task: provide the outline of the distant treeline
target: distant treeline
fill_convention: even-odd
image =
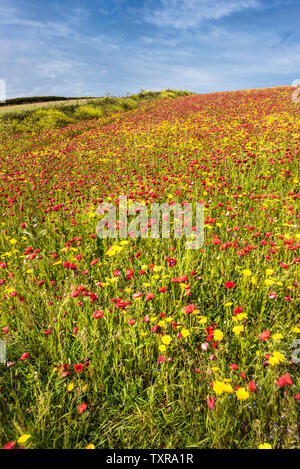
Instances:
[[[73,99],[87,99],[91,97],[73,98],[69,97],[53,96],[34,96],[32,97],[19,97],[7,99],[3,102],[0,102],[0,106],[23,104],[37,103],[53,101],[63,101]]]

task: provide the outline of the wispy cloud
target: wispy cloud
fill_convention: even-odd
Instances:
[[[204,20],[217,20],[223,17],[246,9],[258,7],[259,3],[258,0],[161,0],[161,6],[154,10],[151,9],[145,12],[145,20],[158,26],[163,27],[169,26],[174,28],[185,29],[196,26]]]

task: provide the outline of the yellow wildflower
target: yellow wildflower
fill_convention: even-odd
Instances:
[[[279,340],[283,338],[283,335],[280,333],[276,333],[272,336],[273,340]]]
[[[168,345],[170,344],[172,340],[171,336],[167,335],[164,336],[163,335],[161,339],[163,344]]]
[[[222,331],[218,329],[217,328],[214,332],[214,336],[215,340],[220,341],[222,341],[224,336],[224,335]]]
[[[249,277],[253,274],[252,273],[250,269],[244,269],[242,272],[243,276],[245,277]]]
[[[271,357],[269,359],[269,364],[273,366],[285,361],[285,356],[279,352],[277,352],[275,351]]]
[[[260,444],[258,447],[258,449],[272,449],[272,446],[268,443],[262,443],[264,444]]]
[[[18,444],[22,444],[26,443],[27,440],[31,438],[31,435],[29,434],[23,434],[17,441]]]
[[[248,399],[249,395],[249,392],[243,387],[239,387],[237,390],[236,395],[238,399],[239,400],[243,400],[241,401]]]
[[[89,449],[95,449],[95,448],[94,444],[91,443],[87,445],[85,449],[91,450]]]
[[[234,327],[233,328],[232,330],[234,334],[238,336],[243,332],[244,332],[244,326],[242,325],[238,325]]]

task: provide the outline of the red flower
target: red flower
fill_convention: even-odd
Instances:
[[[97,310],[99,311],[95,311],[93,314],[93,318],[98,319],[98,318],[102,318],[104,316],[104,312],[101,310]]]
[[[85,403],[83,403],[79,405],[78,406],[77,408],[80,415],[85,412],[87,408],[87,404]]]
[[[20,360],[25,361],[26,360],[30,357],[29,353],[25,352],[27,353],[24,353],[20,358]]]
[[[140,292],[137,292],[133,294],[133,298],[136,299],[142,297],[143,293],[139,291]]]
[[[7,443],[1,448],[4,449],[13,449],[15,446],[15,441],[11,441]]]
[[[167,289],[165,286],[164,287],[160,287],[159,289],[159,293],[162,293],[166,291]]]
[[[190,314],[191,313],[196,309],[196,305],[192,304],[190,304],[184,307],[184,311],[186,314]]]
[[[99,259],[94,259],[96,260],[92,260],[90,263],[91,266],[96,265],[99,261]]]
[[[235,308],[233,312],[235,316],[241,313],[242,311],[242,307],[241,306],[237,306],[239,307]]]
[[[147,294],[146,299],[148,301],[153,300],[154,296],[154,294],[150,292],[150,293]]]
[[[135,320],[133,319],[129,319],[128,324],[130,325],[134,325],[135,324]]]
[[[9,330],[8,326],[6,326],[2,328],[2,330],[4,334],[8,334]]]
[[[172,281],[174,283],[185,283],[188,278],[185,274],[184,276],[182,276],[177,278],[173,278]]]
[[[167,258],[167,259],[169,266],[175,266],[177,262],[175,259]]]
[[[287,374],[283,374],[280,378],[277,379],[277,385],[281,387],[286,386],[292,385],[293,383],[289,374],[290,373],[285,373]]]
[[[158,364],[162,364],[165,360],[165,356],[163,355],[159,356],[159,357],[157,361]]]
[[[81,373],[83,370],[84,369],[84,365],[81,363],[74,365],[74,369],[76,373]]]
[[[263,341],[267,340],[270,336],[270,332],[271,331],[268,330],[264,331],[260,334],[259,339],[259,340]]]
[[[207,406],[211,409],[213,409],[215,405],[215,399],[212,397],[208,397],[207,400]]]
[[[274,292],[270,292],[268,296],[269,296],[270,299],[274,299],[277,298],[277,294]]]
[[[250,390],[250,391],[254,393],[256,391],[256,387],[255,383],[251,380],[250,382],[249,380],[248,386]]]
[[[230,281],[227,281],[227,283],[226,281],[224,285],[226,287],[224,288],[231,289],[235,287],[235,283]]]
[[[238,369],[238,365],[234,364],[231,364],[229,365],[232,370],[237,370]]]
[[[74,270],[78,269],[77,268],[76,264],[68,262],[64,262],[63,267],[67,269]]]

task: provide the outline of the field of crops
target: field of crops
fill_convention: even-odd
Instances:
[[[8,448],[265,448],[300,448],[297,421],[300,400],[299,377],[300,356],[299,283],[300,239],[297,210],[299,199],[299,104],[292,103],[290,87],[185,96],[146,103],[129,112],[117,112],[109,121],[91,120],[44,132],[22,133],[0,137],[0,192],[1,214],[0,256],[0,339],[7,356],[0,365],[0,446]],[[149,238],[101,239],[96,235],[96,207],[105,200],[117,206],[119,194],[126,194],[129,202],[138,201],[150,206],[153,202],[199,202],[204,204],[205,238],[202,248],[197,250],[185,249],[184,239],[153,239]]]

